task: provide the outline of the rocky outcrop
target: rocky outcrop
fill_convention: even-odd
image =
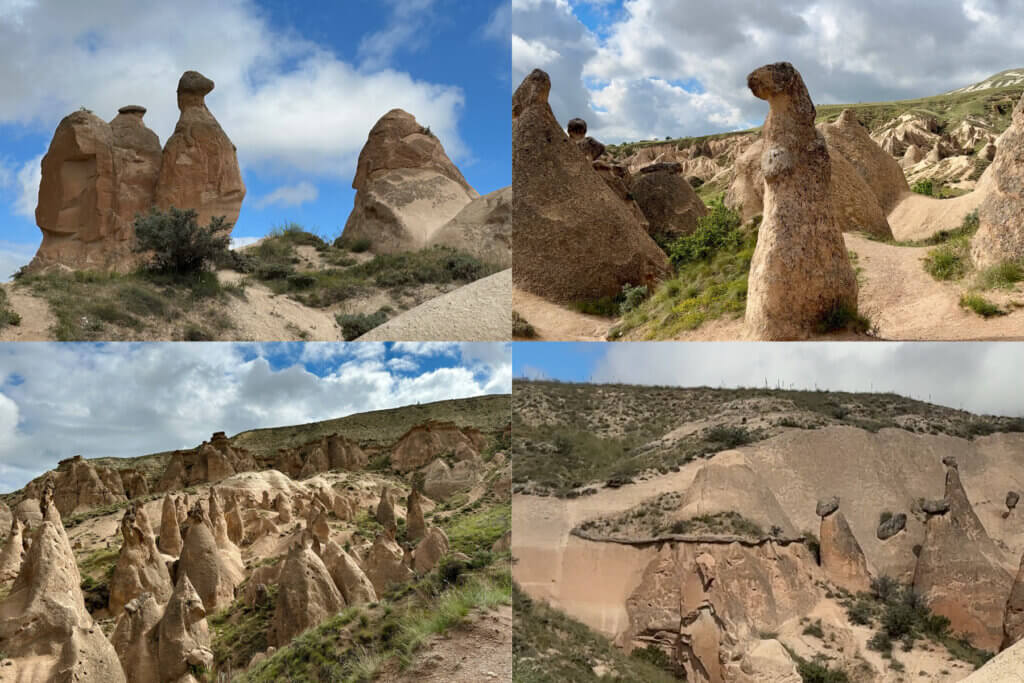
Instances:
[[[985,530],[973,508],[961,483],[958,469],[955,464],[946,468],[945,499],[949,504],[948,511],[928,515],[925,525],[925,536],[914,573],[913,586],[933,612],[949,618],[951,632],[966,634],[975,647],[990,650],[998,649],[1004,638],[1003,619],[1013,582],[1011,577],[1000,565],[1000,552]]]
[[[163,209],[171,207],[194,209],[198,214],[198,224],[205,226],[215,217],[224,217],[228,234],[237,220],[246,191],[239,166],[235,147],[205,104],[205,96],[214,89],[214,82],[196,71],[187,71],[182,75],[177,87],[177,100],[180,113],[174,132],[168,139],[164,148],[154,204]]]
[[[629,192],[649,222],[648,230],[652,237],[667,238],[690,234],[696,229],[698,219],[707,214],[707,209],[691,186],[682,175],[682,165],[678,163],[657,163],[641,168],[639,172],[630,179]]]
[[[307,629],[317,625],[345,607],[345,601],[321,558],[303,543],[296,543],[290,548],[280,575],[278,595],[273,619],[271,641],[280,646],[288,644],[293,638]]]
[[[205,609],[209,614],[231,603],[234,598],[234,590],[243,577],[233,572],[233,567],[226,562],[217,543],[211,522],[202,506],[197,502],[189,512],[188,527],[178,564],[176,579],[183,573],[187,575],[201,598]]]
[[[406,539],[411,542],[420,539],[425,535],[426,527],[422,505],[422,497],[418,489],[414,487],[411,491],[407,499],[406,530]]]
[[[854,594],[870,590],[871,580],[865,556],[838,504],[836,508],[822,516],[819,506],[819,515],[821,519],[819,534],[821,565],[826,575],[833,584]]]
[[[1005,607],[1003,621],[1003,639],[999,649],[1005,649],[1024,639],[1024,557],[1023,555]]]
[[[128,681],[161,681],[158,655],[159,637],[156,629],[163,614],[163,608],[150,594],[146,593],[128,602],[117,622],[111,637],[111,642],[120,661],[124,674]]]
[[[10,530],[3,548],[0,552],[0,582],[5,582],[15,579],[20,571],[25,551],[23,537],[23,523],[16,517],[11,520]]]
[[[33,532],[31,546],[9,594],[0,603],[0,648],[10,660],[5,661],[3,679],[24,683],[31,681],[102,681],[106,683],[122,683],[126,680],[115,651],[86,609],[80,588],[81,578],[71,546],[65,533],[59,512],[53,502],[52,485],[44,490],[41,506],[43,520]]]
[[[174,498],[169,494],[165,494],[162,504],[161,513],[161,520],[158,545],[159,551],[176,558],[181,552],[183,542],[178,521],[177,506]]]
[[[831,169],[829,154],[824,139],[814,126],[815,108],[798,72],[788,62],[761,67],[748,76],[748,85],[756,96],[769,102],[771,109],[764,125],[762,167],[765,177],[765,209],[748,281],[748,296],[745,321],[747,333],[752,339],[771,340],[800,339],[808,337],[829,313],[841,308],[855,312],[857,305],[857,282],[829,196]]]
[[[363,565],[364,573],[373,586],[376,593],[379,597],[393,586],[407,581],[414,577],[414,572],[404,563],[404,553],[401,547],[386,533],[380,533],[376,538],[365,559]]]
[[[604,154],[606,147],[594,138],[586,135],[587,127],[586,121],[578,117],[570,120],[567,126],[567,130],[570,140],[576,144],[578,149],[588,158],[592,160],[596,160]]]
[[[357,191],[353,209],[342,232],[346,240],[368,239],[374,253],[390,253],[419,249],[426,245],[435,232],[452,220],[467,204],[479,197],[448,157],[440,141],[429,129],[420,125],[412,115],[400,109],[393,109],[383,116],[370,131],[367,142],[361,151],[352,187]]]
[[[750,683],[768,682],[773,683],[802,683],[803,679],[800,674],[796,664],[778,639],[758,640],[756,645],[748,652],[743,657],[740,668],[743,673],[751,677]]]
[[[323,561],[347,605],[354,605],[373,602],[377,602],[377,595],[372,583],[354,559],[336,542],[330,541],[325,545],[322,555]]]
[[[120,475],[117,470],[104,467],[97,467],[79,455],[60,461],[57,468],[26,486],[24,492],[25,497],[38,498],[47,481],[52,481],[54,486],[53,494],[55,503],[62,516],[67,516],[94,508],[128,501]]]
[[[225,515],[225,519],[227,534],[231,542],[237,545],[241,544],[245,534],[244,522],[241,514],[241,510],[238,501],[232,498],[229,502]]]
[[[481,433],[471,428],[461,429],[453,422],[430,421],[413,427],[402,436],[393,448],[390,458],[392,468],[401,473],[412,471],[426,465],[439,456],[447,454],[456,455],[461,453],[461,459],[467,459],[485,448],[486,440]]]
[[[257,465],[246,449],[233,447],[221,431],[211,437],[211,442],[205,442],[195,449],[184,451],[174,451],[165,470],[155,488],[156,491],[165,492],[201,484],[219,481],[240,472],[255,470]]]
[[[979,228],[971,240],[971,257],[979,268],[988,267],[1005,261],[1024,259],[1024,105],[1024,104],[1024,95],[1013,110],[1012,123],[1002,135],[993,161],[986,173],[989,177],[988,190],[978,210]]]
[[[479,459],[469,460],[457,462],[453,467],[449,467],[446,462],[440,459],[436,459],[423,470],[424,475],[423,492],[431,499],[437,501],[443,501],[458,493],[467,491],[482,480],[483,474],[483,466]]]
[[[853,166],[857,173],[869,187],[883,214],[887,214],[910,189],[899,163],[873,140],[867,130],[859,122],[853,110],[845,109],[834,123],[819,126],[831,154],[837,153]]]
[[[876,535],[879,540],[886,540],[896,535],[906,527],[907,517],[906,513],[898,513],[880,521],[876,531]]]
[[[276,466],[291,477],[296,479],[312,477],[317,474],[331,470],[360,470],[366,466],[368,458],[359,445],[339,434],[333,434],[290,449],[280,449]]]
[[[417,545],[414,552],[414,563],[415,571],[420,574],[428,572],[436,566],[442,557],[449,552],[449,540],[443,529],[436,527],[430,527],[423,538]]]
[[[169,598],[173,589],[170,574],[156,543],[142,507],[130,507],[121,520],[122,546],[110,582],[109,614],[117,617],[128,602],[145,593],[150,593],[161,605]]]
[[[436,231],[427,241],[428,246],[448,246],[467,252],[486,263],[497,265],[502,269],[511,267],[513,231],[512,220],[512,187],[507,187],[474,199],[449,221]]]
[[[543,71],[535,70],[526,77],[513,96],[513,223],[516,227],[513,249],[513,279],[517,287],[557,302],[570,302],[617,295],[625,284],[652,285],[669,273],[667,258],[624,204],[593,169],[589,158],[583,154],[560,127],[549,106],[550,78]]]

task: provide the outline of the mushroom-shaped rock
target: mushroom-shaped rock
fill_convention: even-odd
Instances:
[[[406,538],[410,541],[415,541],[423,537],[425,533],[426,527],[424,515],[422,507],[422,497],[418,489],[414,487],[411,491],[407,499],[406,530]]]
[[[513,246],[513,278],[516,286],[558,302],[569,302],[617,295],[625,284],[652,285],[669,273],[667,257],[650,237],[626,204],[618,198],[591,166],[591,160],[582,153],[557,122],[548,103],[551,82],[546,72],[535,70],[525,78],[513,96],[513,223],[515,227]]]
[[[189,680],[189,672],[194,666],[210,669],[213,663],[213,654],[210,648],[210,635],[205,617],[207,613],[198,593],[185,573],[181,572],[177,580],[172,594],[156,630],[158,637],[158,652],[161,680],[169,683]]]
[[[748,76],[748,85],[754,95],[769,102],[770,111],[764,125],[762,167],[765,178],[764,218],[751,264],[745,322],[748,336],[766,341],[807,338],[830,313],[842,309],[855,312],[857,305],[857,283],[830,198],[831,163],[824,138],[814,125],[815,109],[801,76],[790,63],[775,63],[756,70]]]
[[[167,566],[158,548],[142,507],[131,507],[126,512],[121,521],[122,546],[110,582],[109,612],[113,616],[118,616],[128,602],[145,593],[150,593],[160,603],[166,602],[172,592],[173,588]]]
[[[182,539],[179,524],[177,507],[174,500],[169,494],[165,494],[161,510],[161,522],[158,547],[162,553],[176,557],[180,554],[182,547]]]
[[[234,598],[234,590],[243,577],[237,574],[234,567],[223,557],[221,550],[218,546],[211,523],[201,505],[197,502],[189,512],[189,527],[185,536],[177,572],[187,574],[193,585],[200,596],[205,610],[210,613],[231,603]]]
[[[629,180],[629,191],[648,221],[648,231],[652,236],[666,238],[690,234],[696,229],[698,219],[707,214],[707,209],[687,180],[683,177],[681,163],[655,163],[644,167]]]
[[[870,590],[870,575],[865,556],[841,510],[836,509],[833,513],[822,517],[819,532],[821,565],[825,573],[834,584],[854,594]]]
[[[164,210],[172,206],[197,211],[199,224],[205,226],[215,217],[225,217],[225,229],[228,233],[237,220],[246,191],[239,166],[235,147],[206,105],[205,96],[214,89],[214,82],[196,71],[186,71],[179,80],[177,96],[180,115],[174,131],[163,149],[162,161],[156,191],[156,204]]]
[[[326,544],[322,557],[325,565],[348,606],[377,601],[377,595],[372,583],[354,559],[337,542],[331,541]]]
[[[309,628],[317,625],[345,607],[345,602],[324,562],[307,546],[302,542],[293,544],[289,551],[280,575],[278,596],[272,626],[273,641],[279,646],[287,644],[297,635]]]
[[[399,545],[385,533],[377,536],[373,545],[367,554],[363,567],[365,574],[372,584],[378,596],[386,592],[390,587],[409,580],[415,576],[413,572],[404,562],[404,553]]]
[[[397,521],[394,509],[394,492],[390,486],[384,485],[378,505],[376,509],[375,516],[376,521],[384,528],[393,531],[397,529]]]
[[[450,545],[447,536],[443,530],[437,527],[431,527],[416,547],[414,554],[414,561],[415,571],[421,574],[429,571],[435,567],[442,557],[448,553]]]
[[[979,228],[971,240],[971,256],[977,266],[983,268],[1007,261],[1024,259],[1024,183],[1021,179],[1024,175],[1024,95],[1013,110],[1011,124],[1002,135],[992,164],[987,171],[989,190],[978,209]]]
[[[116,172],[114,188],[117,209],[116,216],[119,234],[134,235],[134,220],[137,214],[145,214],[153,207],[156,189],[162,162],[162,150],[158,136],[142,122],[147,108],[135,105],[120,107],[118,115],[110,122],[112,134],[114,167]]]

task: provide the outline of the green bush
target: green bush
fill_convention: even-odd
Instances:
[[[698,219],[697,226],[693,233],[678,238],[668,245],[668,253],[672,264],[677,267],[689,263],[707,260],[720,250],[736,251],[743,246],[746,236],[741,229],[742,221],[740,214],[726,207],[722,197],[718,197],[711,201],[709,213]]]
[[[516,311],[512,311],[513,329],[513,336],[523,338],[537,338],[537,333],[535,328]]]
[[[346,249],[354,253],[362,253],[368,251],[372,245],[370,238],[358,238],[349,240],[343,236],[339,236],[332,245],[338,248]]]
[[[622,300],[619,307],[620,314],[625,314],[637,308],[648,297],[648,289],[646,285],[633,287],[628,283],[622,287],[621,298]]]
[[[20,325],[21,321],[21,316],[8,306],[6,290],[0,286],[0,330],[9,325],[14,326]]]
[[[383,308],[371,314],[340,314],[336,316],[337,322],[342,328],[343,336],[346,341],[350,341],[355,339],[372,329],[379,326],[388,320],[388,309]]]
[[[967,235],[960,235],[930,250],[923,261],[925,270],[937,280],[954,280],[962,278],[970,268],[969,239]]]
[[[707,429],[704,435],[704,440],[710,443],[723,446],[726,449],[730,449],[753,442],[755,439],[755,435],[745,428],[723,425],[717,425]]]
[[[935,184],[931,178],[927,178],[915,182],[911,189],[912,192],[927,196],[933,196],[935,188]]]
[[[1003,315],[1007,313],[979,294],[973,293],[966,293],[961,296],[959,303],[961,307],[968,309],[985,318]]]
[[[181,274],[198,272],[228,257],[230,224],[226,223],[224,217],[214,217],[208,226],[202,227],[198,225],[196,211],[192,209],[183,210],[172,207],[165,213],[154,208],[147,216],[137,216],[134,225],[137,242],[135,250],[149,255],[148,268],[155,271]]]
[[[816,327],[818,332],[824,334],[840,331],[848,331],[856,333],[867,333],[871,327],[870,321],[858,312],[856,306],[845,302],[834,304],[820,319]]]
[[[975,285],[981,289],[1013,289],[1015,284],[1024,280],[1024,265],[1016,261],[1005,261],[980,271],[977,276]]]

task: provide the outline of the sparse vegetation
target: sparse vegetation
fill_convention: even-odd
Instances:
[[[821,319],[817,325],[817,331],[822,334],[845,331],[862,334],[868,333],[871,329],[871,323],[869,319],[858,311],[855,306],[844,302],[835,304]]]
[[[7,296],[6,290],[0,285],[0,331],[8,326],[18,326],[21,322],[21,316],[11,308]]]
[[[340,314],[336,316],[337,322],[341,326],[344,339],[347,341],[351,341],[363,335],[372,329],[381,325],[388,320],[388,313],[392,310],[388,307],[379,309],[374,313],[370,314]]]
[[[226,223],[223,216],[213,218],[207,226],[199,226],[195,209],[184,210],[171,207],[166,213],[153,208],[147,216],[137,216],[134,227],[137,242],[135,250],[143,254],[148,268],[160,273],[185,274],[198,273],[227,258],[231,225]]]
[[[1004,310],[981,295],[976,293],[965,293],[960,297],[959,305],[985,318],[1003,315],[1007,314]]]
[[[536,329],[524,318],[516,311],[512,311],[513,331],[513,337],[532,339],[537,337]]]
[[[238,599],[228,607],[210,616],[208,620],[211,633],[211,648],[214,653],[214,667],[219,672],[230,672],[244,669],[255,654],[266,650],[268,645],[267,638],[275,608],[278,588],[272,584],[261,599],[250,607],[243,599]]]

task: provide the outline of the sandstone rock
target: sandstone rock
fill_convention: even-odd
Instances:
[[[741,669],[745,674],[753,676],[751,683],[755,681],[769,681],[773,683],[801,683],[803,679],[800,675],[796,664],[779,640],[775,639],[757,641],[756,645],[744,655],[741,665]]]
[[[250,607],[267,604],[269,597],[268,587],[276,585],[280,579],[281,571],[285,563],[280,561],[274,564],[260,566],[252,572],[242,588],[239,598]]]
[[[837,510],[833,513],[822,518],[819,532],[821,565],[825,573],[834,584],[854,594],[869,590],[871,585],[870,575],[864,554],[841,510]]]
[[[818,500],[816,507],[816,514],[820,517],[824,518],[830,515],[838,509],[840,502],[838,496],[836,496]]]
[[[290,549],[281,572],[276,606],[272,626],[272,641],[280,647],[289,643],[293,638],[307,629],[317,625],[345,607],[345,602],[324,562],[308,547],[301,543],[295,543]]]
[[[414,554],[414,563],[415,571],[420,574],[428,572],[435,567],[442,557],[448,553],[449,549],[448,537],[443,530],[437,527],[430,527],[423,538],[416,547]]]
[[[406,538],[410,541],[416,541],[424,536],[426,529],[426,525],[422,508],[421,496],[419,490],[414,487],[411,491],[407,499],[406,530]]]
[[[901,167],[907,168],[920,162],[925,159],[925,154],[917,145],[910,145],[906,150],[902,158]]]
[[[38,497],[45,482],[52,481],[54,486],[54,502],[63,517],[98,507],[127,501],[120,475],[116,470],[104,467],[96,467],[79,455],[60,461],[57,469],[32,482],[25,487],[25,495],[33,498]]]
[[[771,109],[764,126],[762,168],[766,179],[764,219],[751,265],[745,323],[749,336],[756,339],[773,340],[806,338],[829,312],[839,307],[857,310],[857,283],[829,197],[830,159],[824,139],[814,126],[815,109],[801,77],[789,63],[764,66],[749,75],[748,84],[755,95],[770,102]]]
[[[328,513],[326,508],[318,502],[317,504],[312,506],[307,517],[307,528],[320,544],[325,544],[329,541],[330,529],[328,522]]]
[[[205,104],[205,96],[214,89],[213,81],[194,71],[186,71],[179,80],[177,98],[180,115],[174,131],[165,144],[156,190],[155,203],[164,210],[172,206],[184,209],[194,209],[198,214],[198,223],[204,227],[215,216],[224,216],[228,233],[237,220],[246,191],[240,171],[235,147]]]
[[[146,593],[150,593],[158,603],[163,603],[170,597],[173,587],[167,567],[154,539],[143,507],[130,507],[121,520],[122,546],[110,582],[109,614],[117,617],[128,602]]]
[[[20,682],[37,681],[103,681],[109,683],[121,683],[126,680],[114,649],[87,611],[80,588],[81,577],[58,510],[53,504],[52,484],[45,488],[40,506],[43,519],[33,533],[31,547],[8,595],[0,603],[0,648],[11,660],[3,668],[3,678]]]
[[[592,137],[588,136],[575,142],[578,148],[583,155],[591,160],[596,160],[604,154],[606,146]]]
[[[185,536],[176,576],[187,575],[201,598],[205,610],[210,613],[231,603],[234,599],[234,590],[243,577],[233,573],[231,565],[224,558],[215,538],[212,525],[201,505],[197,503],[189,512],[189,527]]]
[[[393,448],[390,458],[391,466],[399,472],[404,473],[420,468],[439,456],[447,453],[454,454],[460,445],[471,448],[476,453],[486,444],[483,436],[477,431],[470,429],[463,430],[451,422],[430,421],[413,427],[402,436]]]
[[[0,551],[0,582],[6,582],[16,578],[20,570],[24,554],[23,523],[16,517],[11,520],[10,531],[2,551]]]
[[[368,457],[358,444],[338,434],[326,437],[327,451],[331,469],[352,470],[361,470],[368,464]]]
[[[1024,95],[1014,110],[1011,124],[1003,134],[994,159],[986,174],[990,176],[990,188],[978,210],[979,228],[971,240],[971,256],[977,266],[982,269],[1005,261],[1024,259]]]
[[[872,140],[866,128],[860,125],[854,112],[846,108],[834,123],[819,126],[831,154],[837,153],[852,165],[858,174],[869,187],[884,215],[889,213],[902,196],[909,192],[909,187],[902,169],[893,157]]]
[[[211,671],[214,657],[210,647],[210,635],[205,617],[207,613],[198,593],[185,573],[180,573],[171,596],[156,630],[159,644],[157,649],[160,666],[160,680],[169,682],[189,680],[192,667],[198,666]]]
[[[879,540],[885,540],[894,536],[905,528],[907,517],[905,513],[898,513],[879,523],[876,535]]]
[[[140,106],[130,105],[119,108],[119,113],[110,123],[112,137],[115,174],[114,195],[117,208],[115,220],[119,234],[134,236],[134,221],[137,215],[146,215],[153,206],[162,162],[162,150],[158,136],[144,124],[143,119],[146,109]]]
[[[1024,556],[1022,556],[1021,562],[1013,582],[1009,596],[1006,603],[1003,619],[1003,638],[999,650],[1005,650],[1024,638]]]
[[[481,481],[482,477],[482,463],[478,460],[462,461],[457,463],[451,469],[442,459],[436,459],[423,470],[424,476],[423,491],[430,498],[437,501],[444,501],[454,495],[468,490]]]
[[[892,239],[892,234],[890,225],[870,186],[858,173],[854,166],[838,153],[830,152],[831,179],[829,185],[829,195],[841,232],[862,232],[883,239]]]
[[[682,662],[686,673],[686,680],[702,680],[711,683],[724,683],[725,679],[722,645],[722,632],[724,628],[718,619],[713,605],[705,602],[694,611],[684,616],[680,629],[680,636],[677,648],[677,659]]]
[[[255,470],[257,466],[251,455],[244,449],[232,447],[226,439],[218,438],[189,451],[175,451],[154,490],[164,492],[201,484],[219,481],[240,472]]]
[[[373,545],[367,554],[363,568],[366,576],[372,584],[377,595],[380,596],[393,586],[414,578],[414,572],[403,562],[404,554],[400,546],[386,534],[381,533],[377,536]]]
[[[903,155],[908,147],[912,145],[922,149],[931,148],[939,136],[934,132],[938,130],[938,121],[932,117],[912,112],[907,112],[889,122],[871,134],[872,139],[886,152],[894,157]]]
[[[353,605],[376,602],[377,596],[374,586],[355,560],[336,542],[331,541],[326,544],[323,554],[323,561],[347,605]]]
[[[437,230],[428,240],[427,246],[437,245],[453,247],[469,253],[484,262],[496,265],[503,269],[512,267],[512,187],[507,187],[474,199],[449,221]]]
[[[278,494],[276,498],[274,499],[273,508],[278,514],[278,523],[284,525],[291,523],[292,519],[292,505],[288,498],[282,494]]]
[[[245,529],[239,505],[237,500],[232,500],[225,514],[226,528],[229,540],[236,545],[241,544],[245,534]]]
[[[178,522],[177,507],[174,500],[169,494],[165,494],[162,505],[161,521],[158,548],[164,553],[176,557],[180,554],[182,546],[182,539]]]
[[[692,233],[697,228],[697,220],[708,213],[706,207],[682,175],[682,166],[677,163],[659,163],[642,168],[639,173],[631,178],[629,185],[629,191],[649,222],[648,232],[653,236],[675,237]]]
[[[758,140],[745,149],[736,159],[734,177],[726,193],[724,201],[726,206],[739,212],[744,222],[748,221],[758,215],[763,213],[764,197],[764,176],[761,165],[764,146],[762,141]]]
[[[130,500],[141,498],[149,494],[149,489],[147,481],[144,474],[135,470],[120,470],[119,474],[122,482],[125,495]]]
[[[412,115],[400,109],[394,109],[385,114],[370,131],[367,142],[361,151],[352,187],[357,191],[353,209],[342,233],[347,240],[370,239],[374,253],[390,253],[423,248],[435,232],[450,221],[468,204],[478,196],[448,157],[439,139],[419,124]]]
[[[385,485],[382,489],[380,499],[375,514],[376,521],[387,530],[394,532],[397,528],[397,520],[394,508],[394,498],[395,494],[389,485]]]
[[[978,158],[984,161],[988,161],[990,162],[994,160],[996,155],[997,149],[996,145],[990,141],[978,152]]]
[[[163,614],[163,607],[147,592],[128,602],[117,622],[111,637],[111,642],[121,663],[121,666],[128,681],[161,681],[158,650],[159,638],[156,628]]]
[[[551,81],[543,71],[535,70],[524,79],[513,98],[513,222],[516,231],[513,246],[513,278],[517,287],[558,302],[569,302],[617,295],[625,284],[652,285],[669,273],[667,258],[623,203],[592,168],[591,163],[561,129],[548,103]]]

